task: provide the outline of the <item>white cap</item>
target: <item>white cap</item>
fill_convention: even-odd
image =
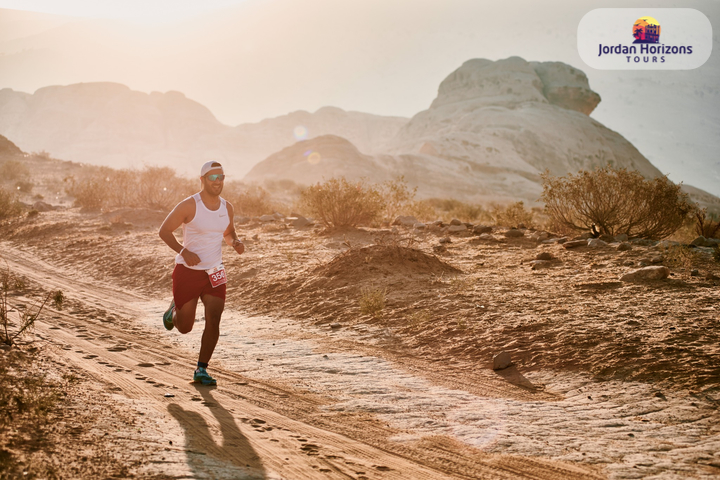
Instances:
[[[224,173],[222,166],[219,162],[213,161],[209,161],[204,164],[203,165],[201,169],[201,176],[205,176],[208,172],[214,169],[218,169],[218,168]]]

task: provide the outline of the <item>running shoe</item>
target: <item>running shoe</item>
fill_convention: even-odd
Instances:
[[[174,328],[173,319],[173,314],[175,307],[174,299],[170,305],[169,309],[164,313],[163,318],[163,324],[166,330],[170,331]]]
[[[217,384],[216,380],[207,373],[206,369],[202,367],[198,367],[194,372],[193,383],[200,383],[203,385],[215,385]]]

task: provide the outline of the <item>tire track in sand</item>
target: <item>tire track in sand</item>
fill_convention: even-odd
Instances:
[[[174,418],[184,431],[188,450],[199,451],[216,460],[244,470],[249,478],[440,478],[601,478],[587,467],[535,458],[487,454],[446,438],[427,438],[414,444],[398,444],[387,439],[393,432],[372,416],[334,415],[319,409],[325,400],[214,367],[221,388],[198,387],[187,384],[187,365],[193,365],[192,354],[181,350],[137,326],[131,319],[142,312],[143,299],[131,293],[75,278],[49,264],[37,261],[9,245],[3,245],[12,271],[53,289],[62,289],[68,297],[81,302],[69,313],[52,311],[52,321],[38,321],[38,334],[64,350],[64,355],[73,363],[113,390],[133,399],[145,402],[160,414]],[[173,393],[175,397],[165,398],[164,392]]]

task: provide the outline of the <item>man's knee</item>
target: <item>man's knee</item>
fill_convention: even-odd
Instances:
[[[182,334],[186,334],[192,331],[194,323],[194,320],[193,322],[179,323],[175,325],[177,330]]]

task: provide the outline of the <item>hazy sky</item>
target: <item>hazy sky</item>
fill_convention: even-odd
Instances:
[[[676,181],[683,180],[720,195],[720,106],[718,49],[704,66],[688,72],[658,72],[598,71],[584,65],[576,50],[577,27],[581,17],[594,8],[627,6],[623,2],[577,1],[387,0],[208,0],[203,2],[168,0],[122,1],[0,0],[0,17],[0,86],[31,93],[42,86],[97,81],[114,81],[143,92],[177,90],[208,107],[224,124],[235,125],[302,110],[314,111],[325,105],[385,115],[411,116],[428,107],[436,95],[439,82],[469,58],[499,59],[517,55],[529,60],[565,62],[583,70],[603,100],[592,116],[625,136],[658,167]],[[682,7],[700,9],[716,26],[720,20],[720,1],[639,1],[633,7]],[[27,14],[17,10],[55,15]]]

